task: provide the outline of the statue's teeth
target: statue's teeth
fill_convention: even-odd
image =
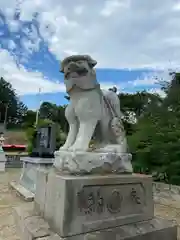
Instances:
[[[70,72],[70,77],[78,77],[78,74],[76,72],[72,72],[71,74]]]

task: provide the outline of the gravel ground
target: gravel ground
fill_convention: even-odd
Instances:
[[[12,213],[12,208],[21,204],[24,204],[23,200],[19,199],[20,198],[16,196],[16,194],[9,190],[8,183],[12,180],[17,180],[20,174],[20,170],[18,169],[10,169],[5,173],[0,173],[0,239],[7,240],[18,240],[20,239],[17,234]]]
[[[5,173],[0,173],[0,239],[5,240],[19,240],[18,234],[16,232],[16,228],[14,224],[14,221],[12,213],[12,208],[16,206],[27,204],[22,200],[13,192],[8,187],[8,183],[13,180],[18,180],[18,179],[20,175],[20,170],[18,169],[7,169],[9,170]],[[176,195],[172,196],[167,196],[167,194],[165,194],[161,193],[160,195],[156,196],[155,201],[155,215],[168,219],[173,220],[171,219],[176,219],[177,222],[180,227],[180,196]],[[178,239],[180,240],[180,229],[179,232],[179,237]]]

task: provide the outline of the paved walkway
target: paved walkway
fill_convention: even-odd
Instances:
[[[12,210],[14,206],[18,206],[24,204],[29,204],[27,203],[26,203],[18,197],[13,192],[9,190],[8,186],[8,182],[12,180],[18,180],[18,179],[20,175],[20,170],[18,169],[10,169],[5,173],[0,173],[0,239],[5,240],[19,240],[19,238],[16,232],[16,228],[14,224],[13,213],[12,215]],[[179,195],[169,196],[165,193],[161,193],[161,194],[155,197],[155,214],[158,216],[169,219],[176,219],[180,227],[180,197]]]

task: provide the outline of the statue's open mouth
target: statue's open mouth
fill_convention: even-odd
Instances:
[[[87,69],[77,69],[77,70],[73,72],[69,72],[65,73],[65,78],[68,79],[72,78],[76,78],[84,76],[86,76],[88,71]]]

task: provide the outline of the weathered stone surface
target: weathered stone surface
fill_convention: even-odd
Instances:
[[[17,228],[19,231],[20,238],[23,240],[32,240],[43,237],[50,236],[52,232],[51,233],[50,228],[47,222],[44,221],[34,210],[31,204],[28,206],[22,207],[18,207],[14,208],[14,216],[17,227]]]
[[[112,151],[106,152],[77,152],[63,151],[59,151],[55,152],[55,159],[54,164],[55,168],[59,170],[61,172],[68,172],[72,174],[85,174],[118,173],[132,173],[132,169],[131,160],[132,156],[128,153],[119,153],[112,149]]]
[[[44,216],[45,208],[45,198],[49,197],[48,196],[46,193],[47,189],[47,185],[48,173],[49,172],[44,169],[39,169],[37,172],[37,176],[36,189],[38,189],[35,194],[35,196],[36,200],[34,204],[35,204],[35,208],[39,215]]]
[[[6,161],[2,162],[0,162],[0,172],[5,172],[5,167]]]
[[[7,160],[4,152],[3,151],[1,152],[0,150],[0,172],[4,172],[5,170],[5,165]]]
[[[6,160],[5,168],[22,168],[23,164],[23,163],[20,159],[22,156],[23,155],[27,154],[26,155],[28,154],[26,153],[6,153],[6,157],[7,161]]]
[[[121,240],[156,240],[160,238],[164,240],[176,240],[177,238],[177,228],[175,223],[169,222],[161,219],[155,218],[154,219],[147,221],[140,222],[135,224],[130,224],[123,226],[111,229],[104,230],[99,232],[91,233],[87,234],[84,238],[72,238],[72,240],[102,240],[116,239]]]
[[[151,220],[139,222],[113,228],[109,228],[105,230],[97,231],[73,236],[65,237],[60,237],[59,235],[52,232],[49,227],[48,224],[38,217],[31,214],[27,215],[27,213],[23,214],[22,207],[19,212],[16,207],[16,218],[19,218],[19,223],[23,229],[20,240],[35,240],[33,239],[42,240],[107,240],[112,239],[112,240],[116,239],[121,240],[155,240],[159,239],[168,240],[177,240],[177,227],[175,222],[169,221],[162,219],[158,218],[154,218]]]
[[[59,235],[55,234],[52,234],[49,236],[41,238],[37,238],[37,240],[63,240]]]
[[[24,239],[25,231],[25,225],[24,223],[25,219],[31,216],[34,216],[35,214],[34,210],[33,212],[33,206],[31,202],[28,206],[23,207],[23,206],[21,207],[17,207],[13,208],[13,214],[17,230],[19,234],[20,238],[20,239]]]
[[[19,181],[16,183],[14,182],[10,183],[10,186],[14,189],[16,190],[18,195],[23,196],[24,200],[29,201],[33,201],[35,192],[36,192],[37,175],[37,171],[40,169],[47,171],[51,168],[53,163],[53,159],[52,158],[48,158],[42,159],[44,158],[37,158],[25,157],[23,158],[22,159],[23,163],[23,167],[21,173]]]
[[[52,224],[51,225],[53,226],[55,222],[55,215],[57,204],[59,209],[59,204],[63,204],[61,205],[62,209],[64,207],[63,202],[61,203],[59,202],[58,204],[59,196],[64,193],[65,190],[64,185],[59,185],[57,181],[56,180],[56,175],[50,172],[48,179],[46,190],[45,208],[44,215],[45,219]],[[60,221],[63,221],[63,214],[62,216],[57,214],[58,217]],[[58,184],[55,184],[56,183]],[[49,204],[50,203],[52,204]]]
[[[50,228],[47,222],[43,221],[45,220],[43,219],[39,216],[31,216],[33,217],[29,217],[24,220],[26,222],[24,222],[26,230],[27,231],[28,231],[31,236],[32,234],[32,239],[37,239],[35,238],[49,236],[51,233]]]
[[[59,175],[53,171],[48,175],[46,190],[50,192],[46,193],[45,203],[40,203],[46,206],[43,215],[50,225],[57,233],[63,237],[107,228],[139,221],[147,220],[153,218],[152,180],[150,176],[142,177],[134,175],[125,175],[85,176]],[[38,185],[37,192],[44,188],[44,185]],[[35,208],[36,206],[36,201],[39,204],[35,196]]]
[[[52,167],[53,161],[55,159],[49,158],[44,159],[42,158],[38,158],[24,157],[26,158],[22,158],[23,163],[23,167],[19,183],[33,193],[35,193],[36,189],[36,186],[37,170],[41,168],[45,169],[49,170],[48,169]]]
[[[31,192],[25,188],[21,185],[13,181],[11,182],[9,183],[11,184],[9,184],[12,189],[15,190],[18,195],[22,197],[25,201],[30,202],[34,200],[34,193]]]

